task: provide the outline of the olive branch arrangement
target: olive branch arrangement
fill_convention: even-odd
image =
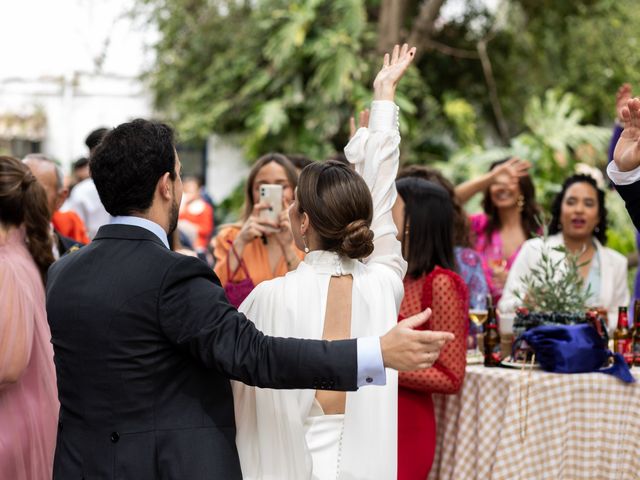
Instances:
[[[543,243],[540,259],[537,263],[523,279],[523,288],[518,290],[514,294],[526,309],[532,312],[583,313],[586,308],[586,304],[592,293],[590,284],[585,290],[584,286],[585,282],[578,270],[587,263],[579,263],[579,258],[582,252],[571,253],[563,244],[552,248],[548,246],[548,230],[544,223],[542,237]],[[552,251],[562,253],[562,258],[555,260],[551,256]]]

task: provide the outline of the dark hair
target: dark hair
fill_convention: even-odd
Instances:
[[[602,245],[606,245],[607,236],[606,232],[607,228],[607,211],[605,203],[605,195],[604,191],[598,188],[597,183],[591,176],[583,174],[574,174],[566,179],[563,184],[561,190],[555,197],[551,208],[552,218],[549,227],[549,234],[555,234],[561,231],[560,221],[562,205],[566,192],[571,185],[578,183],[586,183],[593,187],[597,192],[598,204],[598,211],[600,219],[596,229],[598,230],[591,233],[599,240]]]
[[[114,216],[146,211],[151,205],[158,180],[168,171],[172,180],[176,178],[175,171],[176,157],[173,130],[167,125],[142,119],[138,119],[120,125],[109,132],[91,155],[90,166],[93,180],[105,209]]]
[[[536,201],[535,194],[535,187],[529,175],[519,177],[518,183],[521,194],[524,198],[524,204],[520,216],[521,224],[525,235],[527,239],[532,238],[539,229],[539,225],[538,218],[540,214],[540,209]],[[491,202],[490,187],[485,190],[482,205],[489,221],[486,231],[487,238],[490,239],[493,233],[502,227],[497,207]],[[510,158],[507,158],[491,163],[489,170],[490,171],[498,166],[507,162]]]
[[[437,266],[456,271],[453,239],[454,227],[454,212],[452,200],[445,188],[434,182],[415,177],[405,177],[396,181],[396,186],[399,194],[405,203],[405,218],[403,228],[405,233],[402,247],[403,255],[408,263],[407,275],[417,278],[432,271]]]
[[[89,159],[85,157],[81,157],[73,163],[73,168],[72,166],[73,171],[75,171],[79,169],[89,165]]]
[[[438,170],[431,167],[419,165],[409,165],[401,170],[397,175],[397,179],[408,177],[412,177],[421,178],[428,181],[433,182],[443,187],[448,193],[452,201],[454,218],[453,219],[454,230],[453,237],[454,246],[471,247],[470,226],[469,219],[455,193],[455,186]]]
[[[304,169],[308,165],[314,161],[303,154],[287,154],[286,156],[295,168],[299,170]]]
[[[304,168],[300,175],[297,192],[297,198],[300,214],[307,213],[310,223],[318,234],[322,249],[335,252],[353,259],[366,258],[373,250],[373,233],[370,229],[373,213],[373,205],[370,191],[364,180],[346,165],[333,161],[314,163]]]
[[[102,127],[92,131],[85,139],[85,144],[91,152],[98,146],[104,137],[109,131],[107,128]]]
[[[254,163],[249,174],[245,187],[245,200],[242,221],[250,217],[255,203],[253,196],[253,186],[256,177],[261,169],[270,163],[274,162],[281,166],[284,170],[290,185],[294,191],[298,183],[298,174],[293,165],[285,155],[278,153],[270,153],[262,156]]]
[[[44,283],[46,276],[47,270],[54,260],[52,249],[52,239],[50,233],[50,214],[46,194],[44,190],[26,165],[12,157],[0,156],[0,222],[6,225],[19,226],[24,224],[26,232],[27,247],[38,268]]]
[[[345,154],[342,152],[336,152],[327,159],[327,161],[334,161],[345,164],[345,165],[350,166],[352,166],[351,165]]]

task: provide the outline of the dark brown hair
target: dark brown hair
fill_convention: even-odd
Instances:
[[[28,167],[18,160],[7,156],[0,156],[0,221],[6,226],[20,226],[24,224],[26,232],[27,247],[40,272],[43,282],[45,281],[47,269],[54,261],[49,219],[50,215],[46,194],[42,186],[38,183]]]
[[[373,250],[373,233],[370,229],[373,213],[373,205],[370,191],[364,180],[346,165],[335,161],[329,161],[322,163],[314,163],[308,166],[301,172],[298,184],[297,197],[300,214],[307,213],[311,224],[317,233],[322,244],[321,248],[355,259],[366,258]]]
[[[455,193],[455,186],[438,170],[431,167],[419,165],[409,165],[401,170],[397,176],[398,180],[402,178],[411,177],[420,178],[437,184],[443,187],[447,192],[451,198],[453,209],[453,238],[454,246],[467,247],[471,247],[470,228],[469,219]]]
[[[288,180],[292,190],[295,190],[298,182],[298,175],[292,163],[285,155],[278,153],[269,153],[259,158],[252,167],[245,186],[245,200],[242,218],[243,221],[250,217],[255,203],[253,196],[253,186],[256,177],[262,168],[272,162],[276,163],[284,169]]]
[[[397,180],[396,185],[398,193],[405,203],[404,213],[405,217],[403,228],[405,233],[402,243],[403,254],[408,264],[407,276],[417,278],[429,273],[437,266],[454,271],[456,270],[453,239],[455,217],[451,197],[444,187],[435,182],[428,181],[417,177],[409,176]]]
[[[536,201],[535,194],[535,187],[529,175],[519,177],[518,183],[521,194],[524,198],[524,204],[520,214],[521,224],[525,235],[527,239],[532,238],[539,229],[539,225],[538,218],[540,214],[540,209]],[[482,205],[489,221],[486,231],[486,236],[490,240],[493,233],[501,228],[500,218],[497,207],[491,201],[490,187],[485,190]],[[508,158],[491,163],[489,171],[509,160]]]

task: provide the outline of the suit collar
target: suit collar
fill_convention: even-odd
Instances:
[[[167,248],[160,238],[152,232],[140,226],[121,224],[108,224],[100,227],[94,239],[94,240],[107,239],[141,240],[151,241],[165,248]]]

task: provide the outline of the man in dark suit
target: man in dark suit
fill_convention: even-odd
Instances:
[[[42,186],[46,192],[50,218],[50,222],[53,215],[62,205],[67,196],[68,192],[64,185],[63,173],[59,166],[50,158],[40,153],[26,155],[22,162],[27,165],[37,180]],[[52,234],[54,258],[58,259],[60,257],[71,251],[75,251],[85,244],[65,236],[55,229],[52,223],[51,230]]]
[[[112,224],[101,227],[93,243],[53,264],[48,274],[47,309],[52,335],[61,407],[53,478],[64,479],[240,479],[241,473],[235,445],[234,410],[229,378],[266,388],[296,388],[354,390],[363,385],[385,383],[384,367],[407,370],[430,367],[442,345],[453,337],[447,333],[412,330],[427,318],[428,312],[407,320],[382,337],[328,342],[267,337],[228,303],[216,275],[201,261],[169,251],[166,236],[175,229],[181,197],[180,162],[174,148],[172,130],[165,125],[138,119],[111,130],[96,149],[91,158],[92,175],[104,206],[115,217]]]
[[[624,201],[629,214],[637,230],[640,230],[640,98],[632,98],[627,102],[627,106],[623,107],[619,114],[623,122],[624,129],[620,135],[613,154],[613,162],[610,162],[607,168],[607,172]]]

